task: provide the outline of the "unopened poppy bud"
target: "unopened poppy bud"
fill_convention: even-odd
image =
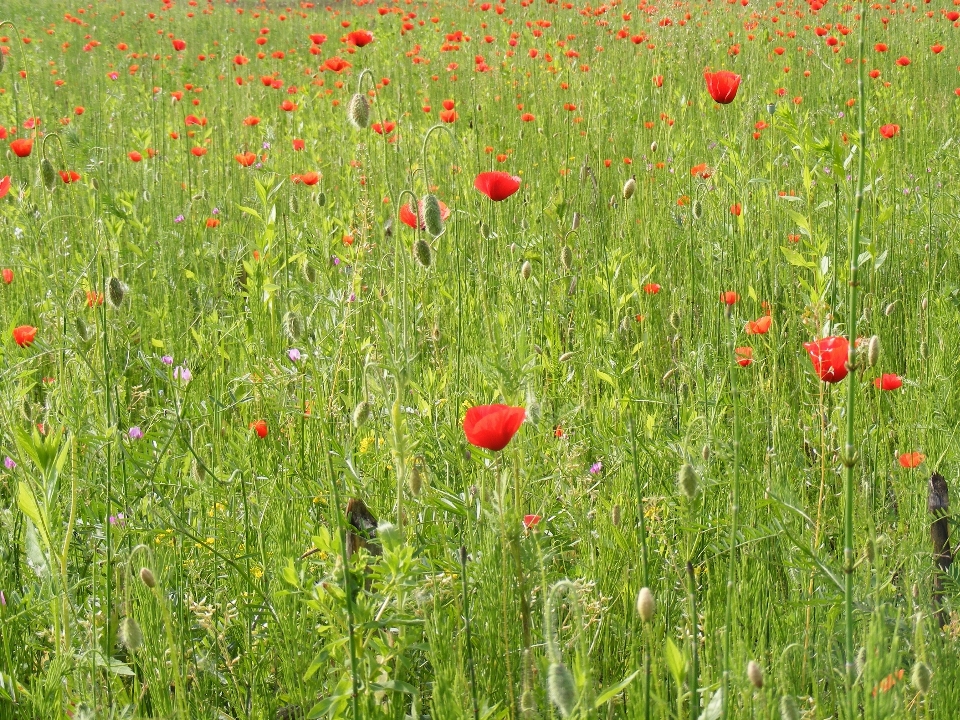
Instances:
[[[648,587],[642,587],[638,594],[636,605],[638,614],[644,623],[649,623],[652,619],[655,613],[656,607],[654,596]]]
[[[146,586],[151,589],[156,588],[156,582],[155,577],[153,573],[150,569],[146,567],[142,567],[139,574],[142,582]]]
[[[364,400],[357,404],[352,414],[352,420],[354,427],[360,428],[371,415],[372,406],[368,401]]]
[[[75,327],[78,336],[82,342],[88,342],[92,339],[93,335],[92,329],[88,327],[80,317],[77,317],[75,321]]]
[[[919,344],[919,350],[920,356],[924,359],[926,359],[928,354],[928,343],[924,341]]]
[[[550,664],[547,677],[547,688],[549,700],[558,708],[559,713],[562,718],[570,717],[576,705],[576,687],[574,678],[570,670],[559,660]]]
[[[318,207],[324,207],[326,203],[326,197],[324,191],[319,191],[321,192],[317,193],[316,200]]]
[[[928,305],[928,299],[926,296],[922,299],[921,304],[921,309],[926,312]]]
[[[708,444],[704,444],[701,454],[704,462],[708,462],[710,458],[711,454],[710,446]]]
[[[621,506],[618,504],[614,504],[611,509],[611,523],[614,527],[618,527],[621,522]]]
[[[509,247],[509,248],[511,255],[516,253],[517,248],[516,243],[511,243]]]
[[[128,287],[116,277],[112,277],[108,280],[107,287],[107,299],[112,307],[117,308],[122,304]]]
[[[781,697],[780,706],[781,720],[800,720],[801,717],[800,712],[795,699],[793,695],[785,695]]]
[[[422,489],[423,479],[423,474],[420,462],[418,459],[412,466],[408,475],[408,488],[413,496],[419,496]]]
[[[353,95],[348,106],[348,121],[358,129],[366,129],[369,124],[369,118],[370,110],[369,105],[365,96],[359,93]]]
[[[525,716],[533,716],[537,710],[536,698],[534,692],[529,688],[521,694],[520,705],[521,713]]]
[[[532,264],[528,261],[524,261],[521,268],[521,275],[524,280],[528,280],[532,274]]]
[[[932,674],[929,666],[925,663],[921,661],[917,661],[913,667],[911,675],[911,681],[915,689],[920,693],[925,695],[929,692]]]
[[[752,660],[747,663],[747,676],[750,682],[758,689],[762,689],[763,685],[763,676],[761,668],[755,661]]]
[[[680,316],[678,312],[675,311],[670,314],[669,319],[669,324],[676,330],[680,330],[680,324],[681,320]]]
[[[573,358],[574,354],[573,352],[565,352],[559,356],[558,361],[561,363],[565,363],[569,361]]]
[[[699,200],[695,200],[692,205],[692,215],[695,220],[701,219],[703,212],[702,204]]]
[[[624,316],[621,320],[619,327],[620,334],[627,335],[630,331],[630,320],[629,316]]]
[[[316,280],[316,269],[307,257],[301,262],[301,273],[304,279],[309,283],[313,284]]]
[[[393,236],[393,230],[394,220],[393,216],[389,216],[386,220],[383,225],[383,232],[385,237],[389,238]]]
[[[696,473],[693,467],[688,463],[684,463],[681,467],[678,473],[678,485],[681,491],[688,499],[692,499],[696,496],[698,488],[698,481]]]
[[[876,551],[876,546],[873,538],[868,538],[865,544],[864,553],[867,560],[871,565],[874,563]]]
[[[289,311],[284,314],[282,323],[284,334],[290,339],[295,341],[301,337],[302,331],[302,324],[299,315],[293,311]]]
[[[656,153],[658,149],[658,143],[655,141],[653,141],[650,146],[650,149],[651,153]]]
[[[480,222],[480,230],[481,236],[485,239],[489,239],[491,234],[489,226],[484,222]]]
[[[890,317],[896,310],[898,306],[899,301],[895,300],[887,305],[884,311],[885,316]]]
[[[432,263],[432,251],[429,243],[424,238],[419,238],[414,244],[412,249],[415,260],[424,268],[429,268]]]
[[[443,234],[444,230],[444,226],[441,209],[438,198],[434,194],[429,194],[424,198],[423,203],[424,222],[427,231],[435,238]]]
[[[879,336],[873,335],[869,341],[867,351],[867,359],[869,367],[873,367],[878,363],[880,348]]]
[[[143,634],[137,622],[132,617],[128,616],[123,619],[118,630],[118,641],[131,652],[135,652],[143,645]]]
[[[866,660],[866,647],[860,647],[857,653],[855,660],[855,669],[858,676],[864,671]]]
[[[561,251],[561,262],[565,270],[569,271],[571,269],[573,260],[573,254],[572,250],[568,245],[564,245]]]
[[[768,114],[773,115],[776,109],[776,104],[774,103],[768,103],[767,106],[767,110]]]
[[[293,193],[289,195],[289,207],[291,214],[295,215],[299,214],[300,208],[299,200],[297,194]]]
[[[46,158],[42,158],[40,165],[42,181],[48,192],[53,192],[56,188],[56,172],[50,160]]]
[[[622,193],[625,200],[630,199],[634,194],[636,190],[636,181],[634,177],[630,177],[624,184]]]
[[[237,289],[245,292],[248,280],[248,273],[246,267],[241,260],[238,260],[236,265],[235,274],[235,285]]]

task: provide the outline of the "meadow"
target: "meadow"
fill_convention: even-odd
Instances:
[[[960,717],[960,570],[952,564],[960,420],[960,212],[960,1],[691,0],[590,3],[550,0],[310,2],[5,0],[0,6],[0,602],[0,718],[365,719],[690,718],[855,719]]]

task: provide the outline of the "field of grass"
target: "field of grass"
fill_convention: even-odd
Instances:
[[[0,409],[0,718],[288,719],[669,718],[944,718],[960,718],[960,572],[950,564],[960,456],[960,210],[960,0],[885,3],[728,0],[586,4],[566,0],[310,3],[5,0],[0,9]],[[492,404],[523,408],[473,421]]]

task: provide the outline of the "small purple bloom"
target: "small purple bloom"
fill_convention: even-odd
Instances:
[[[262,148],[265,150],[269,150],[270,148],[271,147],[269,142],[264,141],[262,144]]]
[[[109,521],[111,525],[118,525],[122,526],[125,525],[125,517],[123,513],[119,513],[115,516],[109,516]]]
[[[189,383],[192,378],[192,375],[189,369],[185,366],[179,366],[173,370],[173,374],[174,378],[181,381],[184,385],[185,384]]]
[[[139,426],[134,426],[129,429],[128,434],[129,437],[134,440],[140,440],[143,436],[143,432]]]
[[[182,223],[184,220],[184,215],[180,214],[178,214],[174,219],[175,224],[176,223]]]
[[[292,348],[288,350],[288,358],[293,362],[299,362],[301,358],[301,352],[296,348]]]
[[[334,256],[332,259],[334,266],[338,266],[340,264],[340,260],[338,257]]]
[[[171,366],[173,363],[173,357],[168,355],[165,355],[161,357],[161,361],[164,365]]]
[[[214,215],[218,215],[220,212],[219,208],[215,207],[214,207],[212,211],[213,216]]]
[[[16,468],[17,464],[11,457],[7,456],[4,460],[4,465],[8,470],[12,470]]]
[[[591,466],[589,470],[591,474],[595,475],[600,473],[602,469],[602,461],[597,461]]]
[[[348,303],[352,303],[356,301],[356,297],[355,293],[351,293],[348,299]]]

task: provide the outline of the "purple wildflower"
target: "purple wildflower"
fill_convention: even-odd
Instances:
[[[12,470],[16,468],[17,464],[11,457],[7,456],[4,460],[4,465],[8,470]]]
[[[139,426],[132,426],[128,432],[128,436],[133,440],[140,440],[143,436],[143,432]]]

